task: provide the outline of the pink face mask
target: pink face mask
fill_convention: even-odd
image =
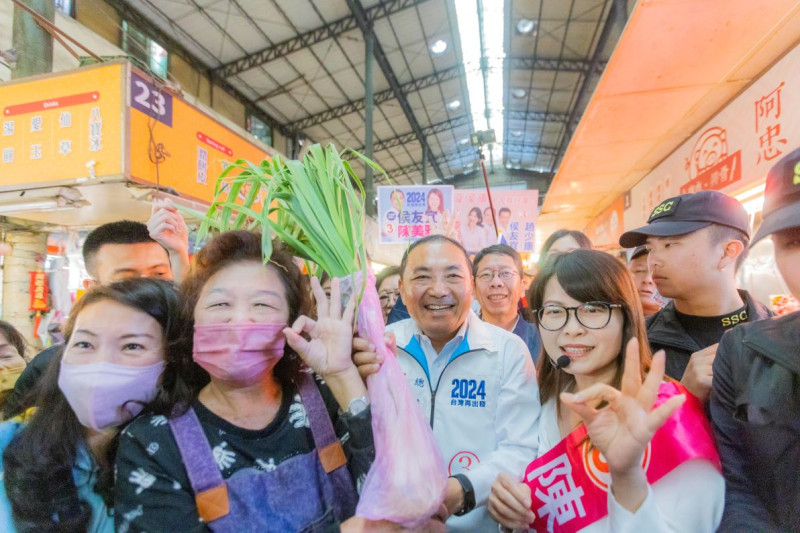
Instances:
[[[139,367],[103,362],[84,364],[69,364],[62,361],[59,374],[58,385],[79,421],[84,426],[99,430],[123,424],[138,415],[145,403],[153,399],[156,393],[156,386],[164,365],[163,361],[147,366]]]
[[[244,324],[226,324],[194,325],[193,360],[213,377],[221,381],[230,382],[246,386],[257,382],[278,363],[284,353],[285,337],[282,331],[287,325],[282,323],[248,323]]]

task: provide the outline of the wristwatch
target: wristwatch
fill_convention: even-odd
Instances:
[[[476,505],[475,492],[472,483],[465,474],[456,474],[451,476],[457,480],[461,486],[464,493],[464,504],[461,510],[454,513],[455,516],[462,516],[468,513],[474,509]]]
[[[365,394],[364,396],[353,398],[349,403],[348,407],[347,414],[351,416],[356,416],[363,412],[367,409],[369,405],[369,399]]]

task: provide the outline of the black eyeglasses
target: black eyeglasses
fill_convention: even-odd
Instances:
[[[578,306],[572,307],[568,307],[552,304],[544,306],[535,310],[537,314],[538,323],[545,329],[551,331],[556,331],[561,329],[567,324],[570,311],[574,312],[579,323],[585,327],[591,329],[603,329],[610,321],[613,308],[622,308],[622,304],[612,304],[604,302],[588,302]]]

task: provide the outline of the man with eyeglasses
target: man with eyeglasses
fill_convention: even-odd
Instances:
[[[525,343],[512,333],[481,320],[470,309],[474,287],[471,266],[466,252],[458,242],[442,235],[431,235],[413,243],[406,252],[401,263],[400,291],[411,317],[386,328],[396,336],[397,356],[415,400],[428,417],[449,473],[445,505],[452,516],[447,522],[448,532],[494,531],[497,527],[485,508],[493,481],[500,472],[522,472],[536,452],[538,445],[538,418],[540,407],[534,366]],[[377,371],[379,361],[363,339],[355,338],[354,343],[354,359],[363,376]]]
[[[478,253],[473,261],[473,274],[475,282],[475,295],[481,307],[480,316],[484,321],[511,332],[520,337],[526,343],[535,365],[538,360],[541,349],[540,339],[537,329],[523,318],[519,310],[519,304],[524,288],[522,278],[522,261],[516,250],[506,244],[497,244],[485,248]]]

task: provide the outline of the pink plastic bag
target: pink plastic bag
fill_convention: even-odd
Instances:
[[[372,520],[389,520],[411,528],[419,526],[436,514],[444,500],[447,482],[447,473],[443,459],[428,421],[409,390],[404,374],[394,355],[384,343],[385,326],[373,275],[370,270],[362,302],[358,308],[357,331],[359,336],[369,340],[385,359],[379,371],[366,379],[371,408],[373,432],[376,456],[362,489],[356,515]],[[357,292],[360,288],[362,277],[360,271],[351,278],[340,278],[343,294],[353,282]]]

